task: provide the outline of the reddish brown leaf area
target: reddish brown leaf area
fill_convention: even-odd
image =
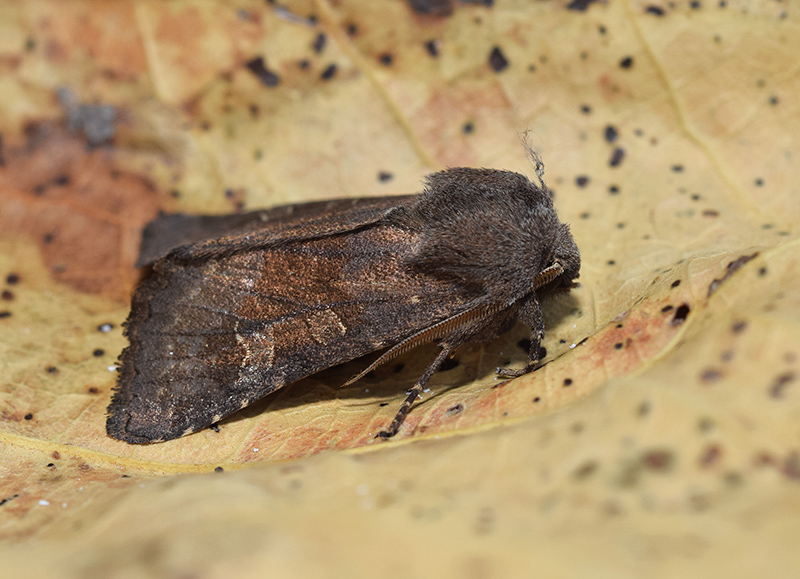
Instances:
[[[40,453],[27,449],[13,453],[13,468],[6,471],[3,481],[5,487],[16,491],[0,496],[0,504],[7,522],[12,524],[0,525],[0,540],[25,539],[36,536],[42,527],[56,526],[65,509],[97,500],[97,491],[124,488],[136,482],[126,475],[123,468],[114,468],[104,464],[97,466],[96,457],[82,455],[80,451],[74,453],[69,450]],[[80,481],[81,493],[75,493],[75,481]],[[4,459],[11,459],[10,455],[4,455]]]
[[[138,251],[140,230],[156,213],[159,207],[155,188],[147,178],[122,169],[115,163],[115,150],[106,148],[88,150],[84,142],[59,130],[42,130],[23,147],[9,146],[4,167],[0,167],[0,238],[11,240],[26,237],[36,242],[53,279],[80,292],[103,295],[116,300],[126,300],[136,279],[135,263]]]

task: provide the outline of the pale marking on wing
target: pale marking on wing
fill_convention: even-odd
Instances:
[[[237,320],[234,326],[235,336],[238,344],[244,349],[245,353],[239,365],[242,370],[253,365],[257,365],[264,369],[272,368],[275,350],[275,342],[271,327],[267,328],[267,333],[255,332],[244,336],[238,332],[239,328],[239,321]]]
[[[347,328],[337,314],[329,307],[323,310],[309,313],[307,316],[307,324],[310,332],[314,340],[320,344],[325,345],[341,336],[345,335]]]

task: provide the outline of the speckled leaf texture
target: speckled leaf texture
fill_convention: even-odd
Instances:
[[[800,17],[796,4],[774,0],[592,1],[335,0],[266,2],[8,1],[0,9],[0,576],[82,577],[676,577],[792,577],[800,561],[800,277],[800,72]],[[492,167],[533,174],[519,136],[523,131],[542,157],[560,218],[570,224],[583,258],[580,287],[544,303],[546,365],[512,382],[494,379],[494,367],[525,364],[527,328],[521,325],[494,343],[467,346],[438,374],[394,441],[372,438],[390,420],[408,388],[437,352],[435,346],[420,347],[345,389],[339,386],[370,362],[356,360],[283,389],[210,429],[167,443],[135,447],[106,437],[105,420],[132,289],[142,274],[135,266],[141,228],[160,211],[222,214],[308,200],[415,193],[426,173],[452,166]]]

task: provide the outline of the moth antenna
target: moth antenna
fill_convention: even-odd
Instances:
[[[354,383],[379,366],[407,352],[423,343],[447,336],[456,329],[470,322],[490,316],[504,309],[507,305],[497,304],[492,304],[472,308],[420,331],[392,347],[361,372],[347,381],[343,386],[348,386]]]
[[[531,142],[531,130],[525,130],[520,136],[524,148],[527,156],[532,166],[538,181],[541,188],[547,191],[547,187],[544,181],[544,164],[540,155],[535,150]]]

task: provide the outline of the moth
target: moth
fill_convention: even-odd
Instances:
[[[438,341],[440,351],[409,391],[391,424],[377,435],[385,439],[396,435],[420,392],[447,357],[466,342],[493,340],[520,320],[532,327],[529,360],[523,369],[497,369],[498,376],[515,377],[535,369],[545,328],[539,302],[547,295],[572,288],[580,270],[580,253],[567,225],[559,220],[543,177],[543,166],[536,156],[537,184],[518,173],[494,169],[454,168],[429,175],[421,194],[313,202],[230,216],[161,215],[145,228],[139,265],[152,264],[152,270],[135,291],[125,331],[130,343],[120,356],[118,381],[108,408],[107,434],[128,443],[153,443],[172,439],[201,430],[276,390],[329,367],[384,349],[379,358],[351,381],[355,381],[375,367],[427,341]]]

